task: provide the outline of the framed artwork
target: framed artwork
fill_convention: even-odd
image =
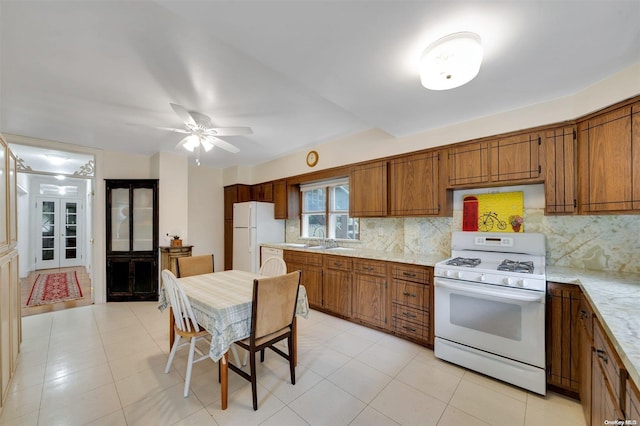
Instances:
[[[524,192],[507,192],[504,193],[468,195],[463,198],[463,231],[498,232],[524,232]]]

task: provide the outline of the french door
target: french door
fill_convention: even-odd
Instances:
[[[80,266],[82,262],[82,222],[83,218],[81,201],[77,199],[38,197],[36,204],[36,215],[38,226],[36,258],[36,269],[44,269],[74,266]]]

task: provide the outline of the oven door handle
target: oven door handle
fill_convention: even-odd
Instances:
[[[474,286],[456,283],[448,281],[446,282],[440,279],[436,279],[434,284],[438,287],[461,291],[474,294],[484,295],[507,300],[515,300],[525,302],[545,302],[545,292],[540,292],[528,291],[526,292],[532,294],[517,294],[512,291],[507,292],[503,291],[490,289],[483,287]]]

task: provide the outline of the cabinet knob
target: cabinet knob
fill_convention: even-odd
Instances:
[[[581,318],[584,319],[588,318],[589,315],[588,315],[587,311],[583,310],[581,310],[580,313]]]

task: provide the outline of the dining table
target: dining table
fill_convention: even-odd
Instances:
[[[198,322],[211,336],[209,355],[216,362],[220,361],[221,410],[227,409],[228,393],[228,350],[234,342],[248,338],[251,332],[251,324],[253,289],[254,280],[266,277],[255,273],[237,270],[222,271],[180,278],[178,280],[191,304],[193,311]],[[294,365],[297,365],[297,317],[301,316],[306,319],[309,313],[308,300],[305,287],[300,284],[294,320],[292,354]],[[173,345],[175,320],[172,311],[169,316],[169,348]],[[161,285],[159,303],[159,309],[163,310],[171,306]]]

